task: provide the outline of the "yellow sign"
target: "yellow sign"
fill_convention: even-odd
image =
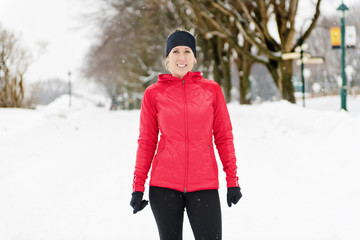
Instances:
[[[341,44],[341,32],[340,27],[331,27],[330,30],[331,44],[333,48],[340,48]]]

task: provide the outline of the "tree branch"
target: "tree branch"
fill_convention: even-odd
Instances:
[[[206,18],[211,25],[221,33],[222,33],[226,36],[226,40],[231,44],[237,52],[239,52],[248,58],[254,61],[256,61],[265,65],[267,61],[259,57],[255,56],[249,52],[244,50],[238,45],[237,36],[234,37],[224,25],[220,22],[216,21],[212,18],[213,14],[207,10],[204,6],[200,5],[197,1],[193,0],[191,0],[193,4],[197,6],[198,9],[202,9],[198,12],[202,17]]]
[[[314,16],[313,15],[312,21],[310,25],[303,35],[299,37],[294,46],[293,46],[291,51],[294,51],[297,46],[300,46],[301,42],[302,42],[303,42],[309,37],[311,32],[315,27],[318,19],[320,15],[320,5],[322,0],[318,0],[317,4],[316,5]],[[302,41],[301,41],[301,37],[302,37]],[[301,32],[300,34],[302,34]]]
[[[286,34],[286,38],[283,40],[285,41],[283,45],[284,47],[284,51],[287,52],[291,50],[291,47],[295,33],[295,18],[298,6],[298,0],[291,0],[288,12],[288,16],[287,19],[289,20],[285,20]],[[290,25],[288,28],[288,23],[290,23]]]
[[[236,21],[235,19],[235,24],[243,35],[247,40],[258,48],[261,53],[265,54],[268,58],[273,59],[278,59],[279,57],[274,55],[272,51],[271,51],[265,46],[258,42],[255,38],[250,36],[241,23],[243,20],[241,16],[240,16],[238,12],[231,10],[233,9],[228,9],[223,3],[217,2],[219,3],[213,2],[212,3],[213,6],[220,10],[220,9],[229,16],[234,18],[238,20]]]

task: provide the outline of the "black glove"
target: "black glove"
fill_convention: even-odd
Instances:
[[[232,203],[235,204],[239,201],[242,196],[242,194],[240,190],[241,190],[240,187],[229,187],[227,193],[227,202],[229,207],[231,207]]]
[[[133,208],[133,212],[134,214],[141,210],[145,208],[145,207],[148,203],[148,201],[144,200],[142,200],[143,196],[143,192],[137,191],[136,191],[132,193],[132,198],[130,202],[130,204]]]

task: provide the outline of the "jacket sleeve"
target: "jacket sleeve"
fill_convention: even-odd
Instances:
[[[237,169],[235,151],[233,140],[232,126],[226,103],[225,99],[220,86],[216,83],[216,94],[214,110],[214,116],[213,131],[215,143],[217,149],[223,166],[223,169],[226,174],[227,187],[235,187],[239,186],[237,174]]]
[[[147,178],[148,174],[155,152],[157,146],[158,136],[158,129],[156,108],[152,100],[151,90],[150,92],[148,88],[145,91],[142,102],[140,117],[139,135],[138,142],[138,147],[136,157],[136,161],[133,181],[132,190],[144,192],[145,188],[144,186]]]

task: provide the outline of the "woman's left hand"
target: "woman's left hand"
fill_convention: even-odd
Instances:
[[[229,187],[227,191],[227,202],[229,207],[233,206],[231,205],[233,204],[235,205],[240,199],[242,196],[241,190],[240,187]]]

